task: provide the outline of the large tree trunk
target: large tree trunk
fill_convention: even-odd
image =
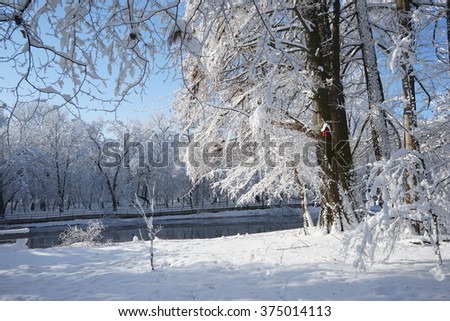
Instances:
[[[369,117],[371,128],[372,143],[376,160],[389,159],[390,153],[388,142],[388,138],[389,134],[386,122],[386,114],[383,109],[382,105],[384,101],[384,94],[380,74],[378,68],[377,59],[374,44],[373,35],[369,19],[366,0],[355,0],[355,10],[358,22],[358,29],[361,40],[361,44],[366,84],[370,113]]]
[[[405,50],[403,50],[402,62],[400,66],[401,71],[403,74],[402,82],[403,100],[403,115],[404,137],[404,148],[414,150],[418,150],[418,142],[415,136],[415,130],[417,126],[416,109],[416,104],[415,83],[413,66],[408,62],[412,53]],[[414,40],[412,32],[412,24],[410,8],[410,0],[396,0],[399,23],[399,33],[402,39],[409,39],[411,44],[410,48],[413,48],[413,44]]]
[[[306,19],[312,23],[309,27],[305,28],[305,38],[308,49],[308,62],[307,67],[319,85],[313,96],[313,104],[316,115],[315,120],[317,129],[318,145],[317,152],[323,174],[323,187],[321,193],[321,213],[319,225],[329,233],[334,226],[343,231],[345,221],[349,222],[350,215],[346,211],[343,205],[344,201],[341,190],[350,197],[352,159],[349,141],[346,111],[344,107],[344,98],[340,70],[340,52],[339,29],[340,3],[335,0],[333,7],[334,17],[331,21],[334,29],[330,29],[329,7],[325,1],[304,1],[302,10]],[[325,122],[331,125],[331,135],[321,138],[320,129]]]
[[[418,150],[419,146],[418,141],[415,136],[415,130],[417,126],[416,105],[416,97],[415,88],[414,69],[412,64],[408,63],[410,56],[414,54],[412,50],[414,47],[414,41],[410,5],[410,0],[396,0],[398,20],[399,33],[402,39],[409,40],[411,51],[405,50],[402,51],[401,63],[399,67],[402,73],[403,115],[404,137],[404,143],[403,148],[411,150]],[[405,202],[414,203],[416,200],[416,195],[414,195],[414,189],[418,181],[417,173],[408,173],[406,175],[408,176],[412,175],[412,181],[414,186],[406,186]],[[404,181],[408,181],[406,177]]]

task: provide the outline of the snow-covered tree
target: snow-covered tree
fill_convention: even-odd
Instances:
[[[116,211],[120,204],[131,204],[135,193],[149,206],[151,189],[156,186],[154,196],[165,202],[186,195],[193,204],[215,194],[228,195],[242,203],[265,198],[272,202],[291,197],[317,197],[321,207],[320,226],[327,232],[361,221],[362,243],[389,237],[389,242],[398,237],[399,226],[405,230],[414,225],[416,232],[431,236],[437,253],[439,249],[439,232],[448,225],[448,143],[446,133],[450,72],[450,45],[449,2],[444,0],[420,1],[395,0],[314,1],[310,0],[272,1],[189,0],[185,4],[179,1],[23,1],[0,1],[0,43],[4,50],[0,62],[3,70],[12,70],[11,78],[0,78],[1,98],[14,102],[4,108],[8,123],[8,145],[3,148],[0,183],[3,203],[21,204],[30,210],[37,201],[45,200],[45,209],[51,202],[62,211],[77,197],[83,204],[108,203]],[[113,110],[132,93],[143,95],[150,74],[177,63],[181,66],[183,86],[174,105],[182,131],[179,137],[171,122],[161,118],[149,125],[141,123],[79,123],[63,111],[48,110],[42,114],[45,98],[58,110],[64,104],[73,113],[87,107]],[[166,140],[175,142],[180,136],[186,141],[178,141],[186,152],[185,161],[193,186],[186,184],[181,164],[170,165],[170,157],[179,164],[178,149],[172,156]],[[141,154],[149,151],[150,145],[155,165],[169,156],[169,165],[163,168],[142,162]],[[158,66],[155,57],[162,53],[169,53],[168,65]],[[85,182],[92,181],[95,187],[83,191],[81,180],[73,179],[83,173]],[[381,212],[374,212],[370,201],[373,196],[382,207]],[[173,179],[180,183],[182,190],[174,191]],[[363,206],[356,195],[363,194],[367,203]],[[27,107],[24,101],[38,102]],[[79,161],[89,158],[89,166]],[[85,103],[91,97],[96,103]]]
[[[372,144],[376,160],[386,159],[390,157],[389,134],[387,125],[386,114],[383,104],[385,100],[384,96],[383,85],[381,79],[380,70],[378,66],[378,62],[372,28],[366,0],[355,0],[355,11],[357,19],[357,26],[360,37],[366,87],[370,112],[369,120],[371,127]]]
[[[32,209],[64,211],[74,200],[70,196],[71,185],[75,181],[75,177],[79,175],[76,171],[76,164],[81,161],[79,153],[83,150],[84,137],[82,128],[77,120],[68,118],[68,114],[59,109],[55,109],[48,105],[29,104],[23,106],[16,114],[14,119],[9,123],[7,145],[5,142],[5,177],[8,181],[6,203],[12,202],[14,194],[21,201],[25,211]]]
[[[125,187],[127,179],[127,175],[125,162],[129,159],[132,150],[123,146],[128,146],[131,137],[127,135],[128,130],[125,124],[121,122],[112,122],[108,128],[106,123],[93,123],[88,129],[88,136],[90,140],[90,159],[95,165],[96,169],[101,174],[102,180],[106,187],[105,189],[106,195],[101,198],[101,207],[104,208],[106,203],[111,204],[112,212],[117,212]],[[114,138],[108,139],[108,133]]]
[[[328,231],[335,227],[340,229],[353,220],[351,207],[344,206],[352,201],[351,184],[352,157],[350,149],[341,73],[339,21],[340,17],[340,2],[336,1],[331,3],[311,1],[275,2],[192,1],[187,4],[183,26],[172,41],[181,43],[185,55],[182,63],[186,86],[185,94],[175,106],[183,117],[190,117],[195,134],[194,144],[200,142],[198,157],[219,155],[222,159],[212,165],[202,162],[190,167],[190,173],[194,180],[211,175],[219,179],[219,185],[244,202],[263,192],[272,197],[299,195],[303,186],[320,189],[322,212],[320,224]],[[239,164],[232,164],[229,159],[236,150],[242,155],[236,157]],[[328,132],[321,133],[322,128],[331,128]]]
[[[164,114],[155,114],[145,122],[134,122],[129,125],[129,134],[133,143],[130,146],[135,155],[131,155],[129,165],[130,174],[133,178],[133,188],[131,189],[140,200],[144,207],[150,205],[154,196],[155,204],[163,204],[168,207],[188,193],[190,187],[185,185],[186,177],[185,171],[182,163],[176,161],[174,153],[180,151],[175,151],[175,139],[177,131],[177,126],[171,117]]]
[[[381,6],[376,3],[372,8],[372,13],[381,17],[377,23],[373,19],[371,24],[377,38],[379,49],[378,69],[385,82],[395,88],[394,93],[387,91],[391,101],[384,109],[395,131],[404,133],[399,150],[392,150],[391,156],[369,164],[369,173],[365,178],[367,195],[366,216],[358,229],[347,238],[346,244],[352,248],[356,254],[355,265],[363,268],[369,259],[372,264],[375,260],[388,258],[394,247],[396,240],[409,233],[421,235],[432,244],[436,254],[438,266],[443,265],[440,250],[441,234],[448,226],[449,194],[444,190],[449,177],[449,168],[442,168],[437,151],[447,146],[438,129],[446,117],[445,113],[439,116],[448,105],[443,98],[449,90],[448,67],[448,60],[442,59],[444,32],[440,26],[445,15],[444,3],[439,1],[434,2],[414,3],[410,1],[396,1],[395,5]],[[430,153],[428,138],[436,135],[438,148]],[[373,212],[372,199],[378,200],[381,210]],[[388,69],[379,62],[387,62]],[[421,142],[420,137],[427,139],[426,143]],[[430,124],[437,126],[430,131]],[[381,258],[380,253],[385,253]]]

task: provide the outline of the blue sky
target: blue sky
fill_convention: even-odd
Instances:
[[[122,103],[115,113],[100,111],[91,111],[83,110],[81,113],[82,118],[86,120],[105,119],[114,119],[115,117],[123,121],[134,119],[144,120],[150,118],[152,113],[164,113],[168,112],[173,101],[174,93],[181,87],[181,83],[172,72],[171,74],[164,73],[151,75],[146,85],[146,94],[143,95],[132,93],[127,97],[127,101]],[[4,64],[0,64],[0,87],[15,85],[18,79],[11,74],[12,69]],[[15,102],[15,95],[11,92],[2,91],[0,102],[5,102],[8,106],[12,106]],[[81,105],[91,106],[95,109],[96,102],[91,102],[87,97],[79,97]],[[57,98],[46,101],[50,104],[61,104],[61,98]],[[113,96],[111,89],[111,97]]]
[[[168,112],[172,103],[174,92],[181,87],[181,82],[177,78],[175,70],[163,73],[150,75],[145,84],[145,94],[130,92],[115,113],[83,110],[81,114],[82,118],[89,120],[101,118],[106,119],[112,119],[117,118],[124,121],[128,119],[146,119],[156,112]],[[0,86],[1,90],[0,103],[4,102],[10,107],[15,104],[17,97],[14,89],[20,82],[19,102],[34,101],[39,98],[32,86],[21,80],[19,75],[26,73],[29,66],[28,60],[29,56],[26,45],[27,41],[22,35],[20,28],[16,28],[10,35],[9,41],[2,42],[0,58]],[[56,67],[50,67],[39,75],[48,78],[48,84],[33,76],[33,68],[30,68],[31,72],[30,81],[41,90],[53,82],[65,76],[54,62],[50,64]],[[115,61],[110,65],[114,65],[112,74],[105,87],[99,88],[96,83],[90,86],[95,97],[97,87],[101,95],[100,99],[114,99],[114,82],[117,75],[114,66]],[[43,32],[41,40],[45,45],[59,47],[59,37],[50,34],[51,28],[45,26],[47,22],[44,18],[40,23],[45,24],[40,26]],[[89,97],[78,95],[79,101],[78,105],[94,109],[113,109],[113,104],[104,103],[92,101]],[[37,65],[45,64],[54,58],[42,49],[32,48],[33,62]],[[41,101],[43,100],[52,105],[62,105],[65,100],[58,96],[51,98],[45,94],[40,96]],[[66,75],[62,89],[62,94],[72,95],[74,85]],[[164,60],[163,53],[156,56],[155,66],[162,66],[166,65]],[[107,75],[106,68],[109,62],[105,58],[105,64],[100,67],[100,72],[105,69],[105,73],[99,76],[103,78]],[[15,59],[8,62],[8,58],[17,55]],[[74,106],[68,106],[71,110],[78,112]],[[62,7],[57,9],[61,11]],[[58,88],[54,87],[60,92]]]
[[[146,84],[148,89],[146,95],[140,95],[134,94],[128,97],[129,102],[125,102],[120,106],[115,114],[101,111],[87,111],[83,113],[83,118],[87,120],[104,119],[114,119],[115,116],[120,120],[125,121],[134,119],[137,120],[145,120],[155,113],[168,113],[171,107],[173,100],[174,94],[181,86],[181,82],[178,80],[174,80],[172,76],[169,77],[165,74],[157,74],[150,77],[150,82]]]

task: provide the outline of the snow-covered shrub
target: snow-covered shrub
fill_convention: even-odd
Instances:
[[[59,238],[63,246],[71,245],[71,244],[83,242],[88,243],[94,243],[102,238],[102,232],[104,231],[105,227],[102,222],[98,221],[90,221],[85,230],[77,226],[69,226],[69,228],[60,234]]]
[[[433,172],[425,167],[425,163],[421,154],[411,150],[400,150],[387,161],[380,161],[373,164],[366,181],[367,197],[365,216],[359,226],[353,231],[346,234],[343,239],[344,247],[344,253],[352,255],[353,263],[355,268],[364,270],[367,264],[372,264],[377,261],[387,261],[394,250],[398,239],[412,236],[432,245],[437,259],[438,266],[442,266],[442,260],[440,252],[441,232],[448,227],[448,216],[450,205],[445,189]],[[372,199],[383,200],[375,211]]]

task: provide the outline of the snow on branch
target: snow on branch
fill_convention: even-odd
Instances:
[[[443,265],[440,252],[441,232],[442,227],[446,230],[449,202],[441,196],[445,191],[434,183],[435,179],[434,174],[426,169],[422,156],[417,152],[410,150],[399,150],[388,160],[379,161],[371,165],[370,173],[366,178],[366,214],[363,220],[355,231],[347,233],[343,240],[344,252],[351,257],[355,268],[365,270],[367,264],[372,264],[378,261],[387,261],[395,248],[395,244],[402,239],[413,240],[417,239],[432,244],[436,257],[438,267]]]

